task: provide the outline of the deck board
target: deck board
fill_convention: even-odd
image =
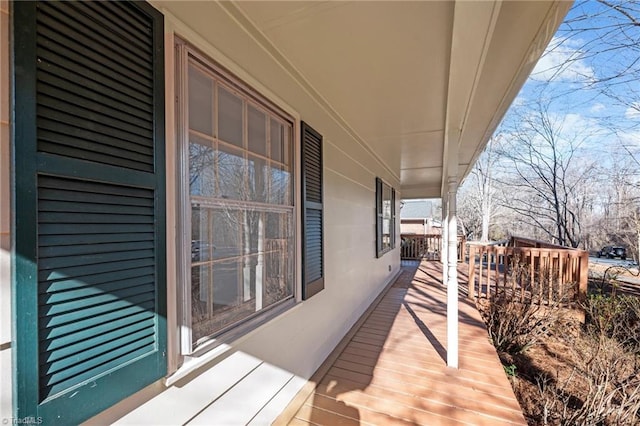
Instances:
[[[310,424],[321,425],[408,425],[527,425],[524,417],[495,351],[489,340],[485,326],[475,306],[460,295],[459,310],[459,370],[446,367],[446,292],[441,283],[441,263],[424,260],[421,264],[403,265],[403,273],[369,314],[341,351],[326,368],[326,372],[291,420],[290,425]]]

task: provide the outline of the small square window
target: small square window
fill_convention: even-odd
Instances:
[[[380,178],[376,178],[376,254],[378,258],[395,247],[396,234],[395,230],[396,226],[395,207],[395,190],[391,186],[384,182]]]

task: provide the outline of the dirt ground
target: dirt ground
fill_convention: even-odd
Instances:
[[[562,383],[564,387],[564,391],[577,401],[584,392],[584,384],[577,379],[568,380],[574,370],[573,366],[577,364],[576,353],[571,350],[577,336],[580,322],[574,318],[566,321],[564,328],[566,332],[561,334],[557,333],[549,336],[542,344],[532,347],[523,353],[515,355],[500,353],[502,364],[508,367],[504,370],[508,372],[510,366],[515,366],[514,374],[507,374],[529,425],[559,424],[554,421],[553,406],[553,401],[549,401],[549,393],[544,391],[544,386],[551,384]]]

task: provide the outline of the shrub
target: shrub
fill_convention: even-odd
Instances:
[[[548,294],[548,290],[544,288],[544,283],[554,282],[543,271],[532,281],[528,276],[528,266],[516,262],[510,269],[509,282],[507,286],[498,288],[489,298],[482,310],[491,340],[498,351],[514,354],[523,352],[537,343],[552,331],[564,319],[564,311],[559,308],[567,301],[567,295],[574,291],[573,286],[567,284],[563,291],[567,294],[558,294],[558,288],[555,289],[555,300],[551,301],[542,299],[541,295]],[[522,290],[514,291],[517,286]]]
[[[563,318],[563,312],[555,307],[542,306],[533,302],[529,299],[524,301],[514,300],[508,292],[500,291],[490,298],[484,311],[488,332],[495,347],[500,351],[512,354],[521,353],[540,342],[543,338],[553,331]]]
[[[584,335],[574,343],[572,350],[576,351],[575,359],[579,360],[568,378],[541,376],[537,378],[544,424],[579,425],[634,425],[640,422],[638,415],[640,407],[640,380],[637,355],[628,351],[617,341],[607,338],[600,340],[594,335]],[[578,395],[575,389],[583,389]]]
[[[531,280],[524,267],[520,266],[510,276],[511,281],[491,295],[481,308],[491,339],[501,354],[506,375],[514,377],[517,368],[523,380],[512,380],[513,386],[525,389],[521,384],[533,382],[534,397],[525,396],[530,402],[527,413],[536,424],[571,425],[640,425],[640,297],[619,294],[615,292],[608,296],[602,294],[592,295],[583,303],[585,324],[569,329],[573,323],[564,320],[565,309],[561,309],[569,290],[563,296],[554,284],[554,279],[543,271]],[[538,350],[523,354],[529,347],[544,342],[554,331],[560,331],[548,342],[562,342],[562,353],[554,352],[554,362],[547,365],[532,364],[532,356],[550,350],[554,345],[545,345]],[[542,299],[543,295],[553,293],[557,300],[552,302]],[[546,283],[546,289],[530,282]]]
[[[606,338],[615,340],[623,345],[625,349],[637,352],[640,347],[640,298],[635,296],[627,295],[618,295],[606,296],[598,294],[589,296],[584,305],[586,321],[585,325],[587,333],[592,334],[597,340],[601,341]]]
[[[571,374],[565,377],[541,375],[536,378],[540,397],[541,416],[544,424],[579,425],[633,425],[640,424],[640,298],[632,296],[604,296],[600,294],[589,296],[584,305],[586,320],[583,330],[570,348],[574,353],[571,359],[575,360]]]

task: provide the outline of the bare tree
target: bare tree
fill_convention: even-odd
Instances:
[[[635,159],[616,156],[608,173],[610,186],[608,204],[604,210],[608,214],[602,216],[603,228],[607,230],[607,239],[613,243],[625,245],[630,249],[628,255],[638,260],[638,253],[640,249],[640,185],[637,166]]]
[[[481,232],[481,219],[477,205],[477,194],[474,190],[475,186],[473,182],[474,176],[470,175],[459,189],[457,196],[458,201],[457,210],[457,215],[458,221],[464,224],[465,233],[465,237],[472,240],[477,239]]]
[[[610,133],[609,139],[640,167],[640,147],[631,135],[640,128],[640,0],[577,0],[556,34],[533,75],[532,81],[536,82],[538,90],[546,97],[563,100],[565,110],[570,113],[579,110],[591,109],[591,119],[597,120],[598,125]]]
[[[466,225],[483,240],[496,235],[521,235],[537,239],[547,239],[560,244],[591,249],[608,244],[623,244],[630,248],[640,244],[640,142],[640,4],[640,0],[577,0],[538,64],[523,93],[512,107],[498,132],[505,140],[497,149],[496,142],[490,145],[461,189],[459,206]],[[585,126],[581,129],[576,128],[577,120]],[[504,207],[499,213],[495,207]]]
[[[539,70],[545,81],[552,81],[565,76],[570,76],[579,86],[564,85],[566,90],[591,90],[607,96],[616,103],[625,106],[640,114],[640,89],[637,83],[640,79],[640,2],[636,0],[611,1],[607,0],[578,0],[574,5],[559,29],[552,43],[542,58],[555,55],[563,60],[551,60],[543,63],[548,64],[547,68]]]
[[[498,159],[496,151],[497,140],[501,137],[498,135],[489,140],[488,144],[474,165],[470,175],[466,182],[465,186],[461,188],[462,194],[459,211],[459,215],[464,222],[468,231],[476,237],[480,235],[480,241],[485,242],[491,238],[490,231],[490,226],[497,212],[498,208],[496,201],[497,190],[496,189],[493,175],[496,171],[496,166]]]
[[[633,208],[629,209],[628,215],[624,219],[624,229],[625,231],[622,235],[622,241],[626,246],[630,248],[627,255],[633,258],[637,262],[639,259],[638,253],[640,253],[640,208],[637,207],[637,201]]]
[[[552,115],[549,111],[549,105],[538,101],[533,108],[521,108],[512,120],[509,135],[502,147],[501,156],[506,159],[502,184],[509,188],[510,195],[506,199],[505,207],[514,211],[527,222],[543,232],[557,244],[578,247],[582,238],[580,213],[587,207],[588,198],[584,192],[584,182],[592,177],[594,167],[579,156],[579,148],[584,140],[582,135],[564,127],[564,117]]]
[[[481,156],[476,163],[473,173],[476,175],[477,189],[480,196],[481,227],[481,236],[480,240],[484,242],[489,240],[489,228],[491,219],[495,212],[495,192],[493,174],[496,162],[496,154],[494,151],[494,138],[492,138]]]

